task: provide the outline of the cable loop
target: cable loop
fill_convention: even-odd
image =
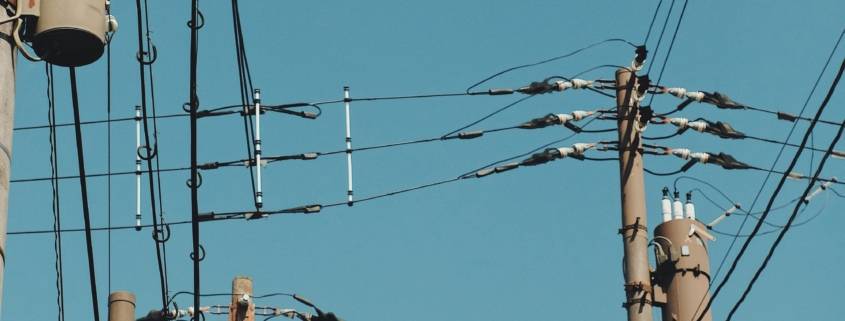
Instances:
[[[168,241],[170,239],[171,235],[171,229],[169,225],[163,223],[159,225],[165,226],[164,227],[164,229],[157,228],[157,227],[153,230],[152,234],[152,238],[158,243],[164,243]]]
[[[154,146],[151,150],[147,145],[139,146],[136,150],[136,154],[142,159],[146,161],[146,160],[150,160],[156,157],[158,152],[157,144],[154,144]],[[146,151],[146,154],[142,154],[141,151],[142,149]]]
[[[197,171],[198,185],[194,187],[198,188],[202,186],[203,182],[203,180],[201,172]],[[186,184],[188,188],[192,188],[192,181],[190,178],[186,180]]]
[[[154,45],[152,45],[152,50],[151,52],[143,51],[136,53],[136,58],[138,62],[144,65],[151,65],[156,62],[158,55],[157,51],[157,47]],[[149,60],[145,60],[144,57],[149,57]]]
[[[204,260],[206,256],[206,252],[203,246],[199,244],[200,254],[201,254],[198,260],[195,258],[195,254],[193,252],[188,256],[192,259],[191,260],[203,261]]]
[[[205,20],[204,16],[200,10],[197,10],[198,17],[199,23],[197,27],[195,29],[192,22],[193,21],[188,21],[187,24],[188,27],[195,30],[199,30],[203,28],[205,24]]]

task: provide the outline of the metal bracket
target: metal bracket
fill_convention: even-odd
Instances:
[[[635,222],[634,224],[626,225],[619,229],[618,230],[618,234],[624,234],[627,230],[631,230],[631,229],[635,230],[635,234],[636,234],[636,230],[641,230],[645,232],[648,232],[647,227],[639,223],[641,218],[637,217]]]

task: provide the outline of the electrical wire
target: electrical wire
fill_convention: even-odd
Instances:
[[[611,38],[594,43],[565,54],[536,62],[508,68],[479,81],[468,87],[465,91],[468,94],[475,88],[495,78],[512,71],[544,64],[566,58],[570,57],[597,46],[613,42],[619,42],[626,43],[631,46],[636,48],[636,45],[626,40],[618,38]]]
[[[649,25],[647,33],[643,42],[644,45],[647,45],[650,36],[660,8],[664,0],[660,0],[657,5],[654,11],[654,12],[650,25]]]
[[[146,62],[143,57],[154,55],[153,51],[149,50],[145,51],[143,34],[144,32],[144,12],[142,6],[142,0],[136,0],[138,51],[137,59],[139,67],[140,87],[141,105],[144,133],[145,148],[147,155],[140,157],[146,161],[150,196],[150,207],[153,226],[159,225],[156,189],[156,180],[153,174],[155,168],[153,159],[158,157],[158,148],[156,129],[153,130],[155,140],[151,141],[150,136],[150,129],[147,108],[147,84],[146,69],[145,65],[152,64],[152,61]],[[162,247],[165,245],[158,238],[160,229],[156,227],[152,235],[155,247],[161,294],[162,306],[166,308],[167,290],[167,281],[166,270],[162,256]],[[136,153],[142,153],[138,149]]]
[[[79,176],[81,177],[80,182],[80,187],[84,222],[89,273],[89,279],[94,321],[99,321],[99,306],[97,292],[95,270],[90,217],[88,202],[88,198],[87,185],[85,175],[85,166],[83,145],[81,127],[78,123],[80,119],[79,114],[79,106],[75,68],[71,66],[69,69],[74,119],[76,123],[75,130]]]
[[[107,163],[107,173],[111,174],[112,168],[111,147],[112,149],[112,117],[111,110],[112,96],[111,67],[112,63],[111,56],[111,43],[113,32],[107,32],[106,53],[106,103],[107,125],[107,133],[106,137],[107,141],[106,155]],[[109,231],[107,237],[107,274],[108,292],[112,294],[112,238],[111,231]],[[112,224],[112,179],[111,175],[107,179],[107,224],[110,228]],[[110,1],[106,1],[106,14],[111,17],[111,5]],[[51,134],[55,132],[55,127],[50,127]]]
[[[739,300],[735,303],[727,317],[727,321],[731,320],[733,316],[745,300],[762,273],[767,267],[774,253],[793,223],[802,204],[800,202],[795,205],[793,211],[783,229],[781,230],[761,264],[748,284]],[[814,186],[814,183],[821,173],[827,161],[830,157],[836,145],[840,140],[845,129],[845,121],[843,121],[838,130],[827,151],[823,156],[817,168],[815,173],[802,194],[801,198],[805,199]],[[843,60],[839,71],[827,95],[826,95],[819,112],[820,113],[828,103],[834,93],[845,68],[845,60]],[[753,239],[758,229],[755,227],[748,239],[749,241]],[[803,146],[808,139],[809,134],[812,132],[812,127],[802,142]],[[768,212],[766,212],[760,220],[764,220]]]
[[[55,260],[57,301],[58,313],[58,321],[65,321],[64,305],[63,258],[62,250],[61,223],[61,207],[58,177],[58,161],[57,138],[55,129],[51,128],[49,132],[50,153],[52,204]],[[48,115],[48,124],[55,124],[55,96],[53,79],[53,66],[46,62],[45,68],[47,83]]]
[[[667,14],[662,26],[660,34],[658,38],[658,42],[653,51],[652,56],[656,58],[659,52],[660,46],[664,37],[665,32],[675,4],[675,0],[671,1]],[[649,68],[647,70],[646,74],[650,74],[651,69],[654,64],[649,64]],[[657,10],[655,10],[654,17],[657,17]],[[654,18],[652,18],[652,25],[654,21]],[[651,30],[651,27],[648,28]]]
[[[193,306],[200,307],[200,299],[199,295],[200,291],[200,245],[198,192],[197,153],[197,109],[198,105],[197,88],[198,46],[198,32],[199,28],[198,23],[199,12],[198,7],[198,0],[191,0],[191,18],[189,26],[191,35],[190,38],[190,49],[189,58],[190,64],[189,89],[190,123],[190,150],[191,174],[190,179],[191,199],[192,253],[191,251],[193,279]],[[200,321],[200,317],[201,313],[197,313],[192,319],[194,321]]]
[[[678,32],[682,23],[689,0],[685,0],[677,23],[669,46],[667,53],[661,66],[661,69],[658,75],[656,85],[659,86],[664,72],[669,59],[671,55]],[[649,103],[646,105],[651,105],[654,98],[654,94],[649,97]],[[668,21],[668,15],[667,18]]]
[[[239,92],[242,106],[244,107],[242,115],[244,127],[245,144],[247,157],[251,164],[254,163],[253,156],[254,156],[253,145],[255,135],[254,131],[252,115],[246,106],[250,106],[253,90],[253,86],[246,54],[240,18],[238,0],[231,0],[234,38],[239,80]],[[256,191],[255,174],[250,167],[245,168],[249,174],[252,195],[256,195]],[[258,211],[258,203],[255,203],[256,209]]]
[[[759,231],[762,225],[761,221],[765,220],[777,196],[780,192],[788,176],[783,174],[768,202],[766,209],[758,222],[741,248],[727,273],[719,285],[705,305],[704,312],[699,317],[697,321],[701,321],[712,305],[713,300],[716,298],[735,270],[740,260],[747,249],[751,241]],[[829,90],[812,121],[806,131],[799,148],[785,172],[788,173],[794,168],[808,140],[810,134],[816,126],[817,122],[827,105],[834,92],[845,69],[845,60],[843,60],[838,72]],[[837,137],[841,135],[842,131],[840,127]],[[778,239],[783,238],[781,233]],[[830,150],[834,149],[832,144]],[[791,216],[790,221],[795,218]],[[817,168],[817,174],[820,172]],[[823,160],[827,160],[826,156]]]

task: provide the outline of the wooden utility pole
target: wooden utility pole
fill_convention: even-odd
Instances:
[[[0,25],[0,311],[2,311],[2,294],[6,256],[6,244],[9,186],[12,151],[12,142],[15,96],[16,48],[12,39],[13,22]],[[9,17],[6,10],[0,8],[0,20],[4,20]]]
[[[117,291],[110,294],[108,298],[108,321],[135,321],[135,316],[136,300],[135,295],[130,292],[124,291]]]
[[[233,279],[232,286],[232,290],[231,303],[229,307],[229,321],[255,321],[255,308],[253,298],[253,282],[249,277],[239,276]]]
[[[647,228],[642,156],[640,152],[641,142],[636,84],[636,77],[633,71],[624,68],[616,71],[619,160],[620,164],[622,219],[622,227],[619,231],[622,236],[624,252],[623,271],[625,282],[626,301],[623,305],[627,310],[629,321],[649,321],[653,320],[652,309],[652,294],[648,257],[648,242],[649,232]]]

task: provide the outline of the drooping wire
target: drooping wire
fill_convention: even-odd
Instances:
[[[61,229],[61,208],[58,175],[58,164],[57,137],[55,129],[51,128],[49,132],[51,176],[52,203],[54,242],[56,281],[58,316],[59,321],[65,321],[64,303],[63,261]],[[54,124],[56,119],[55,116],[55,96],[53,79],[53,66],[46,62],[45,67],[47,82],[48,116],[48,124]]]
[[[788,176],[783,174],[780,180],[768,202],[766,209],[752,231],[750,236],[746,240],[733,262],[728,272],[706,304],[704,308],[705,312],[709,310],[715,297],[717,297],[721,290],[728,281],[735,270],[740,260],[762,225],[762,221],[764,221],[768,215],[773,203],[780,192]],[[809,138],[810,134],[816,126],[818,120],[823,112],[836,89],[845,68],[845,61],[844,59],[830,88],[812,121],[806,131],[799,148],[785,172],[788,173],[794,168]],[[817,170],[816,174],[811,182],[814,182],[820,172],[823,162]],[[835,143],[841,135],[844,124],[838,132],[837,137],[834,141]],[[697,321],[701,321],[706,313],[702,313]],[[830,150],[823,159],[823,161],[827,159],[830,153]],[[779,236],[776,245],[782,237],[783,231]],[[790,218],[790,223],[794,218],[794,213]],[[833,146],[832,144],[830,148],[832,152]],[[804,192],[805,197],[807,192]]]
[[[767,267],[774,253],[788,231],[797,216],[799,210],[803,204],[799,201],[795,206],[787,222],[771,246],[761,265],[759,266],[750,282],[748,284],[739,300],[735,303],[728,315],[727,320],[731,320],[733,316],[745,300],[762,273]],[[822,171],[833,150],[845,131],[845,120],[839,128],[826,153],[823,155],[815,173],[802,194],[800,198],[804,199],[809,194]],[[842,63],[839,71],[827,95],[822,103],[821,112],[827,104],[834,93],[845,68],[845,58]],[[748,239],[749,241],[753,239],[758,229],[754,229]],[[802,145],[808,140],[809,132],[802,141]],[[761,221],[765,219],[768,212],[761,217]]]
[[[637,47],[636,45],[626,40],[618,38],[611,38],[594,43],[565,54],[536,62],[508,68],[479,81],[468,87],[464,92],[469,93],[475,88],[493,79],[510,72],[516,70],[540,65],[573,56],[591,48],[608,43],[615,42],[619,42],[626,43],[633,47]]]
[[[81,126],[78,124],[80,120],[79,103],[78,99],[76,75],[74,66],[69,68],[73,110],[75,124],[75,132],[77,152],[79,176],[83,215],[85,230],[87,256],[88,260],[89,278],[94,321],[100,321],[99,314],[99,305],[97,292],[95,266],[94,261],[93,246],[88,198],[83,145]]]

